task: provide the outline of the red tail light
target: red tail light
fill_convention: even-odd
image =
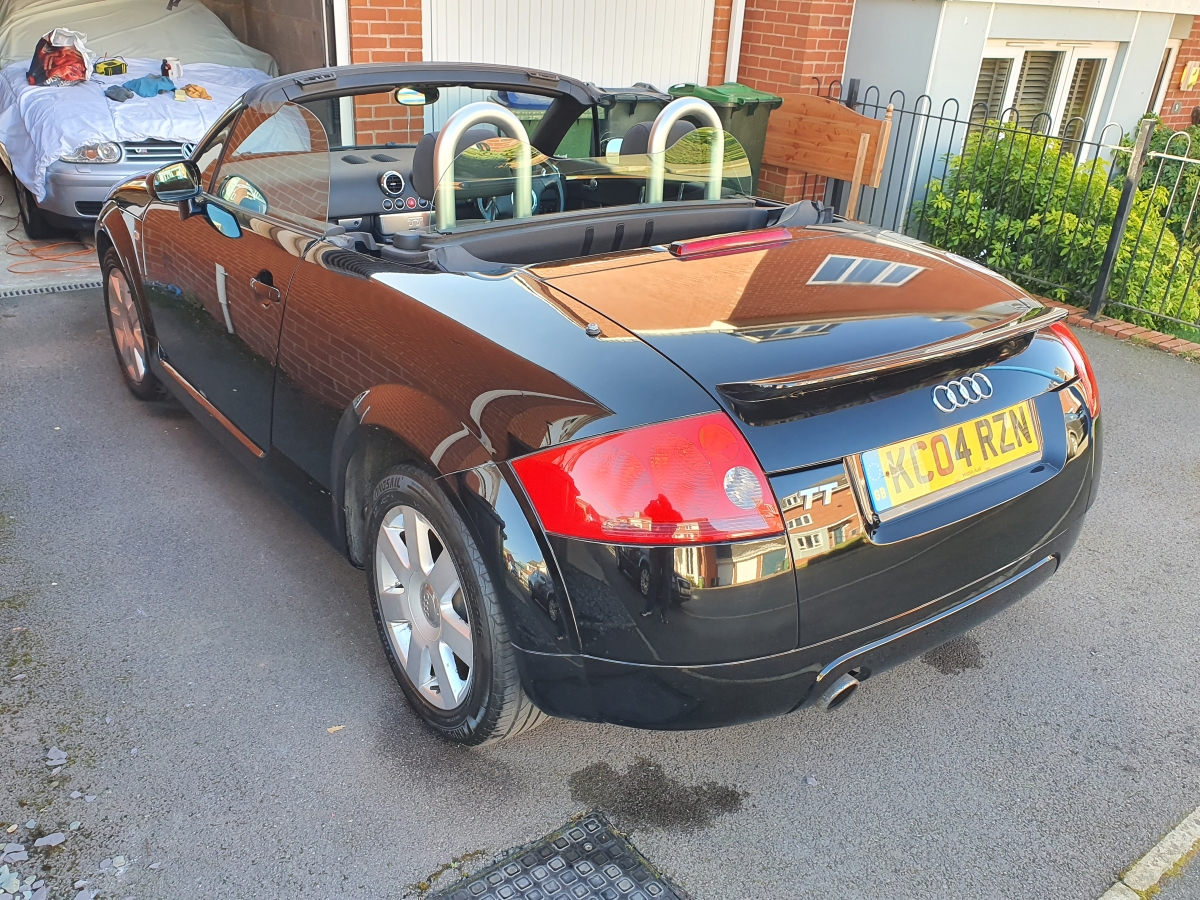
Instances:
[[[782,533],[782,520],[766,477],[744,438],[725,414],[718,412],[662,423],[548,449],[514,461],[513,467],[548,532],[576,538],[626,544],[680,544],[737,540]]]
[[[1054,334],[1067,350],[1074,363],[1086,404],[1093,418],[1097,416],[1100,410],[1100,401],[1097,381],[1089,359],[1077,338],[1066,324],[1059,322],[1049,326],[1048,330]]]

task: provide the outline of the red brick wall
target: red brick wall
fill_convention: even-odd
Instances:
[[[402,144],[415,144],[424,133],[424,110],[419,107],[411,108],[402,106],[395,102],[390,93],[363,95],[355,98],[356,142],[361,145],[381,145],[391,142]]]
[[[422,33],[421,0],[350,0],[351,57],[353,63],[389,63],[418,62],[422,60]],[[389,99],[374,102],[363,99],[356,102],[357,140],[359,144],[380,144],[391,142],[406,144],[416,143],[424,132],[423,110],[400,107]]]
[[[1200,15],[1193,20],[1192,31],[1182,43],[1168,78],[1168,88],[1164,98],[1161,115],[1164,123],[1172,128],[1181,129],[1191,124],[1191,114],[1193,109],[1200,105],[1200,90],[1180,91],[1179,86],[1183,71],[1187,63],[1194,60],[1200,61]],[[1181,103],[1181,110],[1177,113],[1171,114],[1172,105],[1177,101]]]
[[[730,29],[733,0],[715,0],[712,36],[707,83],[711,85],[718,85],[725,82],[725,73],[728,56]]]
[[[854,0],[747,0],[740,54],[739,81],[757,89],[779,94],[802,93],[828,90],[831,84],[843,79]],[[792,202],[823,190],[823,183],[776,167],[764,164],[760,175],[759,194]]]
[[[739,74],[739,80],[758,89],[780,93],[810,92],[816,89],[816,77],[826,88],[832,81],[842,79],[854,0],[747,0],[743,30]]]

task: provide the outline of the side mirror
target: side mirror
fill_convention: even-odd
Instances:
[[[179,203],[189,201],[197,197],[201,192],[201,174],[195,163],[190,160],[183,160],[163,167],[153,172],[149,178],[149,185],[152,196],[159,201],[170,203]]]
[[[218,232],[229,238],[238,238],[241,234],[241,229],[235,216],[215,203],[207,203],[205,207],[205,212],[209,221]]]

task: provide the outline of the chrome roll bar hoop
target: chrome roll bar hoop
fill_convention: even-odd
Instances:
[[[723,126],[716,112],[710,104],[696,97],[680,97],[663,108],[652,125],[648,140],[648,150],[651,160],[651,169],[647,192],[647,203],[662,203],[665,178],[665,155],[666,145],[672,126],[685,116],[693,116],[700,119],[715,130],[716,136],[712,146],[712,154],[709,161],[709,176],[705,193],[706,199],[720,199],[722,186],[724,150],[724,135]]]
[[[532,213],[532,175],[531,152],[527,131],[519,119],[507,108],[491,102],[481,101],[463,106],[451,115],[438,134],[434,149],[434,170],[436,179],[434,210],[437,231],[451,230],[456,226],[454,163],[459,140],[470,128],[480,124],[492,124],[520,143],[517,160],[514,200],[514,219],[530,217]]]

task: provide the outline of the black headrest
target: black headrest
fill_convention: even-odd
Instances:
[[[436,176],[434,172],[434,149],[439,132],[424,134],[414,150],[410,182],[420,197],[428,201],[432,201],[436,190]],[[459,140],[456,150],[456,155],[477,143],[496,136],[489,131],[481,128],[468,130]]]
[[[648,146],[649,136],[653,122],[640,122],[629,128],[622,141],[619,153],[623,156],[644,154],[648,152]],[[669,133],[666,147],[671,147],[683,137],[696,129],[693,124],[685,120],[679,120],[672,127]]]

